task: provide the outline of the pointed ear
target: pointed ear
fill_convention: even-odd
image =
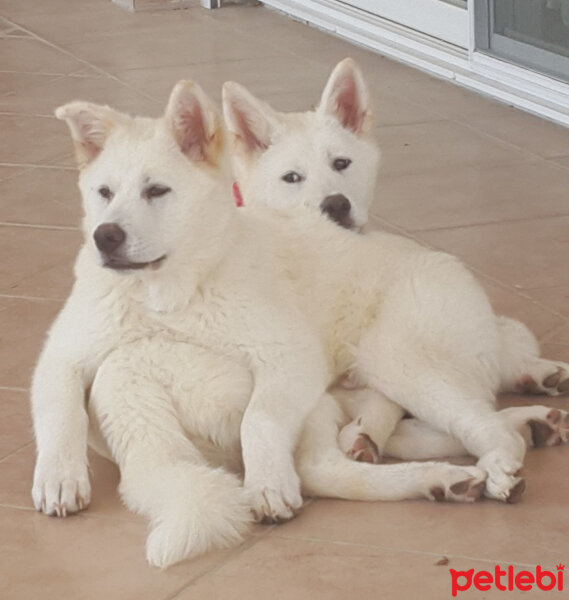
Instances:
[[[176,84],[170,96],[166,110],[165,118],[181,151],[191,160],[197,162],[204,162],[214,165],[218,165],[224,149],[224,132],[221,119],[215,106],[199,85],[189,81],[182,80]]]
[[[74,144],[78,164],[81,169],[96,158],[103,148],[109,134],[122,118],[121,114],[109,107],[80,101],[75,101],[62,106],[56,109],[55,114],[58,119],[65,120],[69,127]]]
[[[262,152],[269,147],[273,134],[279,123],[277,113],[267,104],[256,98],[244,87],[234,82],[226,82],[223,86],[223,108],[224,116],[228,129],[232,133],[235,144],[247,154]]]
[[[353,59],[347,58],[342,61],[334,68],[324,89],[318,109],[318,112],[332,116],[345,128],[350,130],[357,135],[368,133],[373,123],[373,119],[370,104],[369,93],[361,72],[357,64]]]

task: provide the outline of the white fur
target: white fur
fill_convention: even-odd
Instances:
[[[515,427],[495,413],[492,402],[500,380],[497,323],[482,291],[457,259],[421,248],[411,241],[384,234],[356,235],[325,220],[314,211],[285,211],[279,214],[264,209],[234,209],[228,190],[230,184],[222,151],[214,152],[223,133],[209,101],[195,85],[180,83],[174,90],[164,119],[153,121],[105,112],[107,125],[91,144],[90,129],[71,127],[72,135],[92,151],[79,179],[85,207],[85,243],[76,262],[76,286],[51,330],[33,378],[32,403],[38,453],[33,490],[35,506],[46,513],[63,515],[84,508],[90,499],[86,460],[87,419],[84,394],[90,387],[89,412],[100,443],[121,467],[121,493],[128,506],[151,519],[146,555],[151,563],[162,567],[210,548],[235,543],[248,526],[251,508],[257,518],[280,519],[291,517],[301,504],[300,480],[305,493],[368,500],[419,497],[468,501],[475,499],[488,472],[491,496],[506,500],[516,484],[526,445]],[[350,370],[361,382],[401,404],[429,424],[459,438],[467,450],[479,456],[483,469],[430,463],[376,466],[351,462],[335,444],[343,414],[324,388]],[[128,233],[120,258],[137,264],[166,257],[160,264],[122,273],[105,268],[90,236],[97,227],[112,220]],[[87,113],[97,118],[100,107],[74,102],[61,113],[68,122]],[[152,202],[143,197],[149,183],[159,183],[172,191]],[[98,191],[103,184],[115,192],[111,202],[103,201]],[[239,472],[243,458],[244,486],[229,472]]]

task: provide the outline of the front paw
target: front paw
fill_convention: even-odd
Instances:
[[[50,516],[64,517],[87,508],[90,502],[90,486],[87,461],[78,459],[74,460],[53,458],[38,458],[35,469],[32,496],[35,508]]]
[[[252,513],[256,521],[267,523],[276,523],[288,520],[294,517],[302,506],[303,502],[300,490],[300,482],[298,476],[294,473],[284,481],[265,482],[259,485],[256,485],[250,482],[245,481],[245,488],[249,496]]]

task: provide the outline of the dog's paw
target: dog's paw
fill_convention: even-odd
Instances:
[[[512,504],[519,502],[525,490],[525,481],[520,475],[522,468],[521,462],[513,459],[501,456],[499,451],[489,453],[480,459],[477,466],[486,471],[487,475],[485,495],[487,497]]]
[[[302,506],[303,502],[300,489],[300,481],[296,473],[292,473],[287,479],[282,481],[266,482],[259,486],[252,485],[249,483],[245,483],[245,488],[250,500],[251,510],[255,520],[259,522],[270,523],[276,523],[288,520],[294,517]]]
[[[338,444],[347,457],[358,462],[366,462],[376,464],[380,462],[381,456],[378,448],[374,441],[363,430],[361,418],[343,427],[338,436]]]
[[[32,491],[32,496],[35,508],[49,516],[65,517],[69,515],[83,510],[89,506],[91,491],[87,462],[80,460],[46,459],[38,458],[35,469]]]
[[[465,467],[450,465],[444,465],[439,482],[431,486],[426,496],[434,501],[474,502],[483,495],[485,488],[486,474],[483,470],[476,467]]]
[[[533,447],[552,446],[569,442],[569,413],[559,409],[551,409],[543,421],[531,420],[529,424],[531,431],[531,439]]]
[[[516,389],[521,392],[532,394],[546,394],[550,396],[557,396],[569,393],[569,364],[542,359],[538,359],[528,368],[528,372],[521,376],[516,383]]]

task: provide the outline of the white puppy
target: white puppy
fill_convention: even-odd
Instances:
[[[64,514],[84,508],[90,500],[86,456],[87,422],[85,395],[90,388],[89,409],[121,471],[121,492],[127,505],[151,518],[152,526],[146,553],[151,563],[164,566],[182,558],[238,539],[248,524],[250,507],[259,518],[289,518],[301,504],[299,473],[307,493],[371,500],[422,497],[468,501],[479,496],[487,475],[487,493],[500,500],[515,501],[524,485],[518,474],[526,444],[513,425],[494,410],[493,401],[500,378],[498,333],[495,318],[482,291],[457,259],[425,249],[408,240],[384,234],[361,236],[339,228],[312,211],[275,212],[234,208],[230,198],[223,129],[212,104],[197,86],[183,81],[174,88],[163,120],[134,119],[105,107],[79,102],[64,106],[56,112],[70,127],[81,167],[80,186],[85,208],[85,243],[77,259],[74,290],[52,328],[33,377],[32,406],[38,453],[33,488],[34,505],[48,514]],[[324,393],[327,386],[350,370],[368,387],[385,394],[428,423],[458,437],[469,452],[479,457],[479,468],[433,463],[376,466],[348,461],[336,445],[339,415],[336,404]],[[566,434],[565,415],[536,406],[532,415],[555,433]],[[244,487],[227,469],[238,468],[243,457]]]
[[[248,206],[267,206],[278,209],[306,208],[322,212],[341,226],[358,230],[367,224],[370,207],[375,195],[380,153],[372,133],[373,122],[370,95],[359,67],[352,59],[344,59],[333,70],[325,86],[317,110],[298,113],[279,113],[237,83],[227,82],[223,89],[223,108],[232,143],[232,164],[244,204]],[[465,454],[465,449],[457,440],[439,434],[423,424],[406,421],[396,428],[404,412],[376,391],[363,388],[354,378],[343,381],[343,386],[354,388],[349,394],[339,388],[333,392],[353,419],[340,433],[341,447],[355,459],[377,462],[383,453],[399,458],[414,459]],[[542,393],[553,396],[569,392],[569,364],[539,358],[539,347],[534,335],[520,322],[504,317],[497,317],[500,366],[500,391]]]

